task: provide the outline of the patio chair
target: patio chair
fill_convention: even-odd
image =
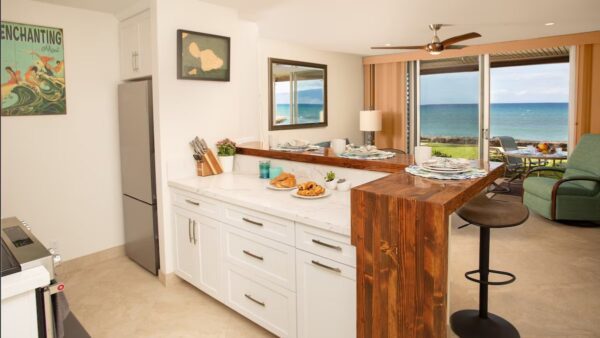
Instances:
[[[577,146],[569,157],[566,168],[550,167],[537,167],[528,172],[524,181],[523,203],[537,213],[552,220],[589,221],[600,221],[600,134],[588,134],[583,136]],[[530,176],[534,173],[540,173],[546,171],[559,172],[563,173],[562,178],[538,177]]]
[[[492,184],[496,187],[488,192],[511,192],[511,183],[516,180],[523,178],[525,171],[525,166],[521,158],[507,156],[505,153],[507,151],[518,150],[517,144],[514,138],[510,136],[499,136],[497,138],[503,150],[503,158],[505,163],[506,171],[510,178],[507,182],[507,187],[502,187],[495,183]]]

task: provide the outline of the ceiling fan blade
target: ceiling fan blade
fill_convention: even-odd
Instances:
[[[469,46],[465,45],[451,45],[444,48],[445,49],[461,49]]]
[[[465,40],[481,37],[480,33],[472,32],[465,34],[449,38],[441,42],[444,47],[446,48],[451,45]]]
[[[426,47],[424,46],[378,46],[374,47],[371,47],[371,49],[423,49]]]

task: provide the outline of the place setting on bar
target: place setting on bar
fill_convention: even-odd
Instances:
[[[472,161],[462,158],[432,157],[432,148],[427,146],[417,146],[415,149],[415,164],[405,168],[406,172],[411,174],[417,176],[442,180],[461,180],[479,178],[484,177],[488,174],[487,170],[474,167]]]

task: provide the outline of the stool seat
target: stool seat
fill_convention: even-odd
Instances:
[[[523,223],[529,218],[529,210],[521,203],[497,200],[488,198],[485,194],[480,194],[474,198],[456,212],[457,214],[467,222],[481,227],[494,228],[513,227]]]

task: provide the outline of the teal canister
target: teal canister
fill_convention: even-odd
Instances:
[[[271,179],[275,178],[281,174],[283,170],[282,171],[282,167],[270,167],[269,172],[269,178],[271,178]]]

